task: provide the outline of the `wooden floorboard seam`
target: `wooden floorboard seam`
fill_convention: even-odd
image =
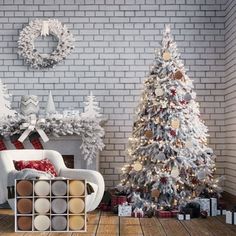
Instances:
[[[99,218],[98,222],[95,233],[95,236],[97,235],[100,222],[102,213],[102,211],[99,211]]]
[[[183,222],[184,221],[179,221],[189,234],[191,236],[191,233],[188,228]]]
[[[159,222],[160,226],[161,225],[164,232],[166,236],[168,236],[164,226],[163,225],[159,219],[160,218],[155,217],[155,219],[154,220]]]

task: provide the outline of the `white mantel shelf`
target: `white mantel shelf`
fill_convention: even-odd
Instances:
[[[80,136],[73,135],[69,136],[68,135],[66,136],[55,137],[53,136],[49,136],[49,141],[45,143],[40,139],[44,149],[56,150],[57,151],[63,155],[74,155],[74,168],[79,169],[90,169],[99,171],[99,152],[95,161],[94,159],[93,162],[91,166],[87,166],[87,165],[80,148],[82,141],[80,137]],[[28,139],[24,142],[24,147],[27,149],[32,149],[34,148]],[[15,149],[14,145],[9,142],[11,141],[6,141],[6,145],[8,149]]]

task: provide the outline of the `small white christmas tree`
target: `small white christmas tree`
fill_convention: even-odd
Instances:
[[[11,104],[10,99],[11,95],[8,92],[6,85],[3,84],[0,78],[0,118],[3,118],[9,116],[14,116],[16,113],[17,112],[11,109]]]
[[[47,115],[48,114],[55,114],[56,112],[56,110],[53,98],[51,91],[50,90],[48,97],[48,99],[45,111]]]
[[[98,102],[96,101],[96,97],[94,96],[93,95],[91,91],[89,96],[87,96],[87,101],[83,103],[85,103],[85,108],[84,113],[81,114],[82,118],[95,119],[97,119],[101,117],[102,115],[100,113],[100,107],[98,106]]]

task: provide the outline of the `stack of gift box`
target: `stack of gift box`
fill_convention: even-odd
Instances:
[[[226,205],[221,199],[219,200],[216,198],[196,198],[191,202],[187,203],[184,207],[180,207],[175,209],[171,209],[167,207],[165,208],[157,209],[153,210],[153,215],[157,217],[164,218],[169,218],[174,217],[180,220],[189,220],[193,218],[198,218],[200,217],[205,218],[208,216],[226,215],[226,223],[232,224],[236,224],[236,207],[231,211],[226,211]],[[100,209],[104,211],[110,211],[116,208],[116,212],[120,216],[146,217],[146,216],[150,217],[146,210],[132,205],[132,203],[129,203],[127,196],[121,194],[114,191],[106,191],[103,199],[100,205]]]

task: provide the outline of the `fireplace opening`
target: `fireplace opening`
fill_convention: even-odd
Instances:
[[[74,155],[62,155],[64,162],[67,168],[71,168],[74,169]]]

